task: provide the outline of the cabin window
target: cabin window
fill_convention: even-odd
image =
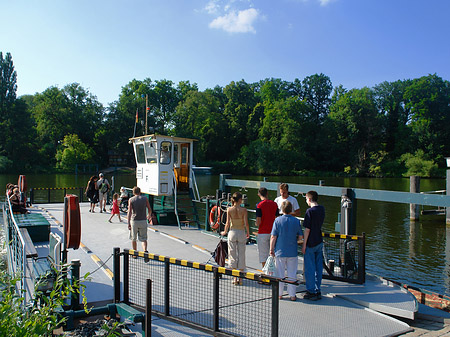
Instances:
[[[140,164],[145,164],[145,155],[144,148],[143,144],[137,144],[135,147],[136,157],[137,163]]]
[[[183,146],[182,148],[181,159],[181,164],[186,165],[188,164],[188,147]]]
[[[179,148],[178,144],[174,144],[174,166],[177,167],[179,166],[178,154]]]
[[[161,142],[160,161],[161,164],[170,164],[171,160],[171,151],[170,153],[171,147],[171,142],[163,141],[165,142]]]
[[[145,152],[147,159],[147,163],[156,163],[157,161],[156,147],[156,143],[151,142],[147,142],[146,144],[145,142]]]

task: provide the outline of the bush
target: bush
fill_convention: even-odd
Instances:
[[[402,155],[400,161],[404,162],[407,172],[402,175],[406,176],[413,176],[430,177],[438,175],[438,165],[432,160],[426,160],[425,155],[423,150],[417,150],[415,154],[407,153]]]

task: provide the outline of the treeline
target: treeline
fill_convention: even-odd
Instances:
[[[444,157],[450,156],[450,83],[435,74],[413,79],[381,83],[372,88],[347,89],[342,86],[333,87],[330,78],[323,74],[315,74],[292,82],[272,78],[249,84],[243,80],[201,91],[187,80],[176,84],[169,80],[133,80],[124,86],[118,99],[107,107],[102,106],[94,95],[75,82],[62,88],[52,87],[34,95],[16,97],[17,77],[10,54],[0,54],[0,171],[46,171],[54,169],[73,170],[75,163],[97,163],[106,167],[111,154],[131,159],[129,164],[133,165],[132,150],[128,140],[133,134],[140,135],[144,133],[146,101],[148,132],[198,139],[195,156],[197,165],[211,165],[220,171],[255,174],[322,174],[326,173],[373,176],[395,176],[414,174],[425,176],[440,176],[445,166]],[[136,111],[140,121],[135,125]]]

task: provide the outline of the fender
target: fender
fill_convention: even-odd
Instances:
[[[215,205],[215,206],[212,207],[209,216],[209,222],[212,229],[215,230],[219,228],[221,219],[222,212],[221,208]],[[217,213],[217,218],[216,216]]]
[[[81,239],[81,219],[80,214],[79,201],[78,196],[68,194],[65,198],[64,209],[65,207],[64,226],[65,245],[67,249],[68,248],[78,249],[80,245]]]
[[[27,185],[26,176],[24,175],[19,175],[18,181],[18,185],[20,192],[26,192],[27,190]]]

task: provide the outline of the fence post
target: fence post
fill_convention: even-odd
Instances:
[[[213,330],[215,331],[219,331],[219,280],[220,280],[218,271],[217,267],[214,267],[213,270]]]
[[[361,273],[362,275],[361,280],[363,285],[365,282],[365,274],[366,270],[365,265],[365,232],[363,232],[362,235],[362,241],[361,246],[362,246],[360,254],[360,262],[358,263],[361,263],[362,269]]]
[[[71,283],[72,287],[76,290],[79,289],[80,269],[81,263],[79,259],[75,259],[71,261],[70,271],[71,269]],[[71,292],[71,302],[70,304],[71,310],[77,310],[79,307],[79,291],[75,291]]]
[[[274,337],[278,337],[279,323],[279,297],[278,299],[279,293],[279,281],[275,281],[271,280],[272,292],[272,317],[271,336]]]
[[[144,332],[146,337],[150,337],[151,335],[151,322],[152,302],[152,281],[151,279],[147,279],[146,288],[146,302],[145,321],[145,325]]]
[[[113,247],[113,274],[114,294],[114,303],[116,303],[120,302],[120,249],[119,247],[115,247],[114,249]],[[125,279],[124,282],[125,284]]]
[[[208,199],[206,199],[206,203],[205,218],[205,230],[207,231],[211,231],[209,220],[210,204],[210,200]]]
[[[48,203],[50,203],[50,190],[52,189],[48,188]]]
[[[419,193],[420,191],[420,176],[410,176],[410,192],[413,193]],[[410,220],[419,220],[420,208],[420,206],[416,204],[410,204]]]
[[[164,312],[165,316],[169,316],[170,314],[170,302],[169,304],[170,298],[170,264],[168,259],[165,259],[164,280]]]

